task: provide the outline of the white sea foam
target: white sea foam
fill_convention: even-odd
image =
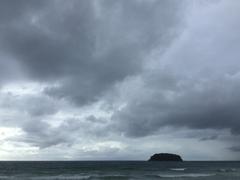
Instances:
[[[190,173],[188,174],[160,174],[159,176],[163,178],[179,178],[190,177],[194,178],[195,177],[203,177],[214,176],[217,174],[210,174],[196,173]]]
[[[184,171],[188,168],[170,168],[170,170],[175,171]]]
[[[235,172],[238,171],[234,168],[230,168],[226,169],[222,168],[217,171],[222,172]]]
[[[108,178],[106,179],[112,178],[116,179],[117,178],[126,178],[130,176],[120,175],[57,175],[55,176],[50,176],[34,177],[29,179],[34,180],[88,180],[94,178],[94,179],[97,178],[97,179],[100,178]]]
[[[55,176],[48,176],[36,177],[30,178],[33,180],[86,180],[90,178],[91,178],[91,176],[85,175],[59,175]]]

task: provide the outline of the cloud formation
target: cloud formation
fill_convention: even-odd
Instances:
[[[36,1],[12,1],[2,0],[0,6],[0,132],[12,135],[6,135],[0,141],[5,158],[16,159],[17,155],[13,157],[14,148],[22,149],[25,158],[40,159],[51,158],[61,159],[63,152],[67,155],[63,158],[70,159],[81,157],[86,159],[127,158],[139,159],[134,156],[136,150],[143,157],[152,152],[162,150],[188,152],[190,159],[212,158],[217,159],[215,151],[223,154],[233,150],[237,154],[228,158],[238,158],[238,147],[234,144],[239,140],[240,132],[239,112],[240,98],[238,90],[240,86],[239,39],[238,31],[239,27],[239,3],[235,1],[206,1],[196,2],[171,0],[151,1],[147,0],[115,1],[104,0]],[[183,147],[199,144],[208,146],[210,142],[215,145],[213,149],[202,149],[200,154],[191,153]],[[182,145],[170,144],[165,138],[171,139],[175,144],[180,138]],[[145,151],[141,151],[141,140],[149,141],[143,143]],[[114,157],[108,157],[107,153],[112,153]],[[52,152],[57,152],[55,157]]]
[[[37,81],[57,81],[60,86],[47,88],[46,93],[57,98],[66,97],[77,103],[83,105],[95,101],[116,82],[124,80],[125,77],[133,75],[141,71],[144,56],[156,46],[160,44],[165,47],[170,42],[177,32],[175,29],[179,18],[177,18],[179,10],[175,1],[166,1],[150,3],[145,1],[115,2],[111,1],[71,1],[67,3],[63,1],[47,1],[47,4],[41,6],[35,3],[32,4],[22,1],[19,6],[23,6],[20,12],[17,11],[12,13],[12,19],[6,15],[7,19],[1,28],[2,32],[0,37],[4,51],[12,55],[27,73],[28,76]],[[7,1],[3,1],[3,6],[12,6]],[[144,17],[143,13],[149,14]]]
[[[197,129],[228,129],[234,134],[238,135],[240,124],[238,120],[240,116],[238,109],[240,100],[238,93],[240,83],[239,74],[239,64],[237,60],[239,56],[238,48],[239,44],[237,31],[228,36],[227,35],[229,31],[234,31],[234,27],[237,26],[237,21],[239,14],[236,9],[240,4],[228,3],[223,2],[219,4],[214,4],[194,12],[195,16],[188,18],[188,27],[185,31],[160,58],[159,63],[153,68],[142,74],[138,80],[140,92],[136,92],[123,109],[115,113],[112,119],[118,121],[117,127],[130,136],[145,136],[154,132],[165,126],[169,126],[178,128],[185,127]],[[196,21],[200,15],[204,17],[210,17],[207,22],[200,22],[194,25],[191,21]],[[233,10],[230,16],[223,13],[223,9]],[[219,25],[217,17],[220,19],[225,19],[224,23]],[[213,31],[215,24],[221,26],[215,31]]]

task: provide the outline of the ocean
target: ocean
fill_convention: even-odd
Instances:
[[[32,161],[28,162],[20,161],[0,161],[0,180],[17,180],[15,179],[23,180],[95,180],[102,179],[112,180],[110,179],[119,180],[142,180],[140,179],[148,180],[163,179],[170,180],[211,180],[240,180],[240,162],[209,162],[203,161],[199,162],[195,161],[177,162],[158,162],[136,161]]]

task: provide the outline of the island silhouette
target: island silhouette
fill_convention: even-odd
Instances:
[[[177,161],[181,162],[183,161],[180,155],[168,153],[160,153],[152,155],[148,161]]]

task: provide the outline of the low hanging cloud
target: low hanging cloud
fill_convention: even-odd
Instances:
[[[112,119],[118,123],[116,127],[119,128],[128,135],[133,136],[144,136],[155,133],[157,131],[162,127],[168,126],[176,128],[180,128],[187,127],[191,129],[229,129],[234,134],[240,134],[239,129],[240,125],[238,120],[240,116],[238,109],[240,102],[240,97],[237,95],[240,83],[239,82],[239,78],[226,77],[221,79],[207,79],[198,81],[192,80],[174,81],[176,82],[175,86],[168,84],[159,82],[159,86],[154,85],[151,89],[147,79],[146,81],[147,85],[145,87],[139,87],[147,94],[141,93],[136,95],[133,100],[128,103],[122,110],[116,112],[112,118]],[[168,86],[164,88],[160,84]]]
[[[240,146],[233,146],[229,148],[231,151],[236,152],[240,152]]]

